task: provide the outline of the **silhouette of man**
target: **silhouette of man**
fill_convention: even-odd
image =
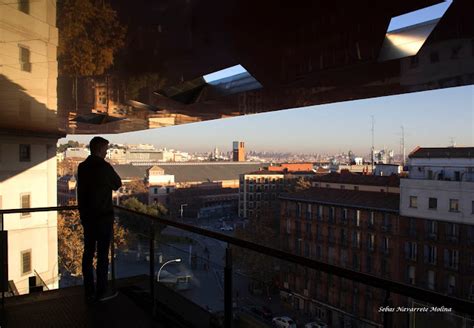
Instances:
[[[90,303],[95,300],[104,301],[117,296],[117,292],[108,289],[107,282],[109,259],[108,260],[109,247],[111,242],[114,217],[112,198],[112,190],[116,190],[121,187],[121,180],[110,164],[104,160],[107,150],[109,142],[105,139],[100,137],[94,137],[89,143],[91,155],[78,166],[78,204],[81,222],[83,226],[84,234],[84,249],[82,261],[82,268],[84,283],[86,302]],[[96,275],[97,283],[95,289],[93,270],[93,259],[97,248],[97,266]]]

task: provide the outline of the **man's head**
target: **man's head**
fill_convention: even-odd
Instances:
[[[89,144],[91,154],[102,158],[105,158],[107,151],[109,141],[101,137],[95,136],[97,137],[92,138]]]

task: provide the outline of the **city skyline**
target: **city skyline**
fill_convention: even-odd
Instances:
[[[405,131],[405,148],[407,154],[417,146],[432,147],[442,147],[450,145],[453,140],[457,146],[468,146],[474,144],[473,133],[474,124],[473,115],[473,101],[474,87],[469,86],[429,91],[379,98],[352,101],[326,105],[312,106],[237,117],[113,135],[102,135],[112,143],[127,143],[131,144],[148,143],[164,148],[172,148],[190,152],[200,152],[211,151],[215,146],[224,151],[231,151],[232,141],[240,140],[246,142],[246,149],[257,151],[305,153],[338,153],[350,150],[361,156],[369,153],[371,145],[371,116],[375,121],[375,149],[387,148],[399,153],[402,125]],[[69,135],[59,141],[74,140],[86,143],[91,139],[92,135]],[[215,135],[221,136],[216,140]]]

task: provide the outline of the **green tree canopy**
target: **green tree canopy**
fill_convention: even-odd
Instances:
[[[74,77],[81,76],[102,75],[113,63],[115,54],[124,44],[124,39],[127,28],[120,24],[116,12],[107,1],[100,0],[64,0],[58,2],[58,15],[59,43],[58,54],[60,74]]]

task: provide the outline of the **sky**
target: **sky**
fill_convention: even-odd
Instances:
[[[184,151],[211,151],[216,147],[223,151],[230,151],[234,140],[245,141],[247,150],[265,151],[317,153],[332,153],[352,151],[361,156],[368,154],[371,146],[371,117],[374,117],[374,142],[376,150],[385,147],[398,152],[400,148],[401,126],[404,126],[406,153],[418,146],[450,146],[452,140],[459,146],[474,146],[474,86],[466,86],[377,98],[306,107],[182,125],[113,135],[102,135],[113,143],[149,143],[161,147],[172,148]],[[87,143],[92,136],[71,135],[65,139]]]
[[[131,144],[146,143],[153,144],[160,148],[174,148],[182,151],[197,152],[211,151],[216,146],[222,151],[231,151],[232,141],[245,141],[247,150],[304,153],[338,153],[350,150],[361,156],[369,153],[371,145],[371,133],[372,115],[374,119],[374,143],[376,149],[387,148],[399,153],[402,125],[405,132],[405,146],[407,153],[417,146],[450,146],[453,141],[459,146],[474,146],[474,103],[474,86],[467,86],[377,98],[298,108],[183,125],[114,135],[102,135],[113,143],[126,143]],[[392,18],[388,31],[441,17],[452,1],[447,1],[420,11]],[[88,143],[92,136],[73,135],[61,140],[77,140],[84,143]],[[208,82],[225,76],[226,72],[218,72],[204,77]],[[244,71],[244,67],[236,66],[226,71],[235,74]]]

